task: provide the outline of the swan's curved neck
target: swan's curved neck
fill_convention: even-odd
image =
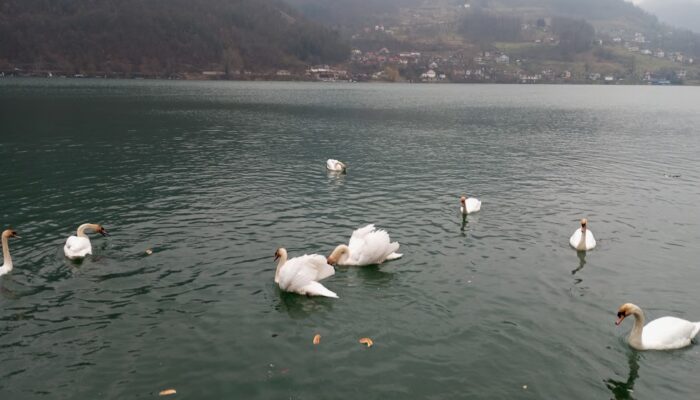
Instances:
[[[287,256],[286,252],[284,252],[280,255],[279,260],[276,268],[275,277],[275,282],[279,284],[279,276],[281,268],[287,261]]]
[[[9,269],[12,269],[12,265],[13,266],[9,248],[8,239],[7,237],[3,236],[2,239],[2,243],[3,259],[4,261],[3,266]]]
[[[586,233],[587,229],[583,228],[581,228],[581,237],[579,243],[577,247],[579,249],[585,248],[586,246]]]
[[[328,258],[336,263],[344,264],[349,256],[350,252],[349,246],[342,244],[336,247]]]
[[[642,333],[645,320],[644,313],[640,310],[634,310],[633,314],[635,318],[635,322],[632,330],[630,333],[628,340],[632,347],[638,349],[642,349]]]
[[[77,230],[77,236],[80,237],[87,237],[86,233],[85,235],[85,230],[87,229],[91,229],[96,231],[98,229],[97,225],[88,223],[79,226]]]

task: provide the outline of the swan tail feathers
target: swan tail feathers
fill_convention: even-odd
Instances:
[[[404,254],[393,252],[387,256],[386,260],[389,261],[398,259],[402,257],[403,255]]]
[[[301,288],[304,294],[311,296],[320,296],[334,298],[338,298],[338,296],[335,292],[331,291],[318,282],[312,281],[307,284]]]

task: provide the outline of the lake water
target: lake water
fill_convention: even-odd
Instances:
[[[0,79],[1,226],[12,226],[23,238],[10,241],[15,270],[0,279],[0,399],[148,399],[167,387],[177,389],[177,399],[454,399],[459,398],[528,399],[685,399],[699,396],[700,345],[669,352],[634,352],[624,342],[633,321],[614,326],[616,308],[627,301],[640,305],[651,319],[668,314],[700,322],[697,285],[700,280],[700,88],[672,87],[334,84]],[[309,253],[329,254],[336,245],[347,241],[354,228],[375,222],[401,244],[402,260],[364,268],[340,268],[325,283],[340,299],[309,298],[280,292],[273,281],[275,248],[282,246],[293,256]],[[112,237],[92,236],[94,255],[78,265],[63,258],[62,243],[83,222],[103,223]],[[585,216],[599,246],[586,254],[571,250],[567,239]],[[482,211],[462,221],[458,197],[465,193],[482,199]],[[329,176],[323,168],[328,157],[347,162],[347,175]],[[357,343],[362,336],[374,339],[371,349]],[[323,335],[319,346],[311,343],[316,333]]]

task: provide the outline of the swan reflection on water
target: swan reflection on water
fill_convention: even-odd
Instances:
[[[609,390],[611,390],[615,400],[635,399],[632,395],[634,391],[634,385],[636,380],[639,376],[639,359],[640,355],[637,351],[632,351],[629,356],[628,360],[629,370],[627,381],[616,380],[611,378],[604,381]]]
[[[304,319],[315,313],[322,312],[331,312],[333,308],[333,299],[318,297],[312,297],[300,295],[283,291],[277,288],[280,300],[279,305],[275,307],[276,310],[287,313],[292,319]]]
[[[579,260],[579,264],[578,267],[571,271],[572,275],[575,275],[578,271],[582,270],[586,263],[586,251],[577,251],[577,256]]]
[[[363,281],[362,285],[366,287],[388,287],[394,278],[394,273],[383,271],[380,267],[380,265],[371,265],[363,267],[359,268],[356,268],[357,273],[356,276]]]
[[[471,215],[461,214],[462,219],[461,221],[461,225],[460,229],[462,236],[466,236],[468,232],[469,225],[470,223],[473,225],[478,223],[479,218],[478,214],[476,215]]]
[[[342,172],[326,170],[327,172],[328,183],[339,187],[344,186],[345,182],[346,173],[344,171]]]

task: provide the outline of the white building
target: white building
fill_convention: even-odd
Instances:
[[[503,54],[495,58],[497,64],[509,64],[509,57],[505,54]]]
[[[433,81],[436,79],[437,75],[435,71],[431,69],[429,69],[429,70],[422,74],[421,75],[421,80],[426,81]]]

